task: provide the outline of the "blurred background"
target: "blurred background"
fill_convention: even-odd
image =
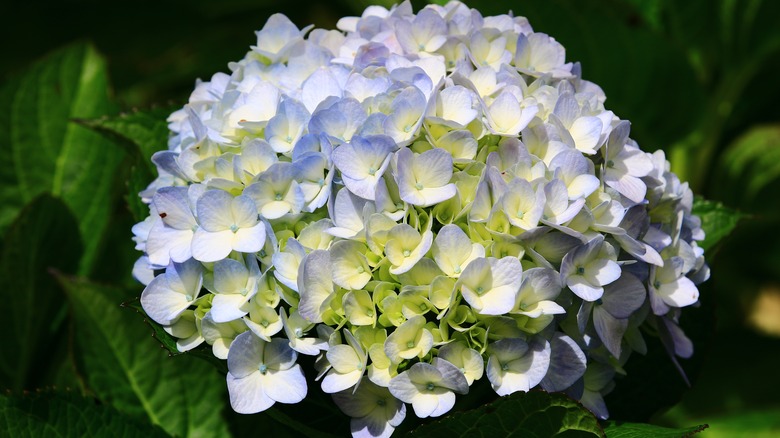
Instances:
[[[488,16],[512,11],[528,18],[535,31],[549,33],[567,48],[567,60],[581,62],[584,78],[599,84],[608,96],[606,107],[632,123],[632,136],[645,151],[664,149],[680,179],[689,181],[695,193],[742,213],[742,220],[734,233],[708,252],[713,277],[702,287],[702,307],[683,317],[683,325],[695,341],[695,357],[683,362],[693,385],[689,390],[658,398],[657,413],[624,411],[634,397],[654,398],[654,393],[622,390],[607,400],[615,418],[642,420],[647,414],[655,424],[674,426],[711,424],[701,437],[780,436],[780,244],[780,81],[780,1],[742,0],[487,0],[466,2]],[[368,1],[169,0],[122,2],[59,0],[61,1],[5,3],[2,7],[0,82],[4,85],[28,65],[53,50],[74,41],[90,41],[106,59],[114,104],[121,110],[177,107],[185,102],[197,78],[207,79],[215,72],[227,70],[227,63],[242,57],[269,15],[281,11],[299,25],[333,28],[339,17],[360,14]],[[94,279],[142,290],[129,276],[135,257],[129,229],[134,220],[118,202],[111,228],[116,243],[106,255],[112,260],[91,272]],[[630,388],[632,379],[645,380],[643,372],[666,373],[668,386],[685,387],[673,368],[642,368],[642,358],[634,357],[628,367],[629,375],[618,387]],[[72,384],[65,371],[43,378],[38,381]],[[415,11],[426,3],[414,0]]]

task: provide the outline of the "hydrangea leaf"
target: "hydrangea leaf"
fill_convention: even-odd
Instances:
[[[20,78],[8,82],[0,95],[0,177],[0,206],[0,229],[7,227],[22,206],[42,193],[49,193],[62,199],[71,209],[78,220],[80,232],[84,238],[84,253],[80,266],[80,273],[90,272],[114,205],[116,175],[125,153],[98,134],[71,121],[75,118],[90,118],[113,112],[113,106],[108,99],[108,82],[105,62],[90,45],[75,44],[53,53],[33,65]]]
[[[140,155],[150,172],[157,172],[151,160],[152,155],[158,151],[167,149],[167,141],[169,134],[168,125],[165,119],[172,113],[172,108],[164,107],[159,107],[148,110],[135,111],[114,116],[110,116],[94,119],[81,119],[77,120],[79,124],[88,127],[112,140],[118,145],[126,149],[128,153]]]
[[[637,423],[629,423],[610,421],[605,424],[604,431],[608,438],[641,438],[650,436],[658,438],[687,438],[697,434],[710,427],[706,424],[684,428],[667,428],[649,424]]]
[[[702,222],[702,228],[705,232],[705,239],[699,243],[699,246],[706,250],[713,248],[716,244],[731,233],[738,224],[743,215],[737,211],[727,207],[720,203],[697,198],[694,202],[693,213],[699,216]]]
[[[578,433],[577,436],[605,437],[604,432],[593,415],[578,403],[562,394],[533,391],[528,393],[516,393],[470,411],[453,413],[441,420],[426,424],[414,430],[408,437],[480,437],[503,436],[555,436],[559,434],[567,434]]]
[[[140,421],[120,412],[111,406],[99,403],[94,399],[71,392],[60,392],[49,391],[18,395],[0,395],[0,418],[4,418],[0,425],[0,435],[20,437],[53,436],[71,438],[87,436],[102,438],[121,436],[127,438],[161,438],[170,436],[161,429],[147,422]]]
[[[169,133],[166,119],[171,112],[171,108],[161,107],[143,111],[135,111],[118,115],[96,119],[79,119],[77,122],[96,131],[126,150],[132,161],[127,179],[127,192],[125,196],[128,207],[133,215],[135,221],[142,221],[148,214],[148,207],[138,198],[138,193],[145,189],[156,173],[156,168],[151,159],[152,155],[156,152],[167,148],[167,141]]]
[[[214,368],[203,362],[182,358],[171,358],[147,339],[148,333],[139,319],[119,307],[118,302],[123,294],[121,290],[80,280],[59,277],[70,302],[74,319],[77,362],[86,379],[86,383],[100,399],[109,403],[122,412],[139,419],[147,419],[160,426],[170,434],[185,437],[201,435],[228,436],[227,426],[221,418],[221,406],[226,400],[225,380]]]
[[[10,310],[5,314],[6,329],[3,341],[0,345],[0,386],[14,390],[31,389],[37,387],[51,361],[58,344],[65,341],[62,322],[65,315],[64,300],[59,287],[47,270],[56,269],[65,273],[75,273],[82,249],[76,219],[63,202],[48,195],[41,195],[22,210],[17,219],[10,227],[4,238],[0,263],[0,280],[4,286],[0,290],[0,299]]]

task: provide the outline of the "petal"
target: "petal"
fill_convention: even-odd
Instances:
[[[159,215],[168,226],[181,230],[188,230],[197,225],[188,201],[187,193],[188,191],[186,187],[161,187],[155,194],[152,202]]]
[[[594,301],[602,297],[604,288],[591,285],[583,276],[577,275],[572,275],[567,278],[566,281],[567,286],[579,297],[586,301]]]
[[[596,148],[599,144],[602,128],[602,123],[600,119],[596,117],[586,116],[588,117],[581,117],[574,121],[569,131],[575,142],[576,148],[582,152],[588,154],[594,154]]]
[[[192,243],[192,254],[195,259],[202,262],[214,262],[226,258],[232,250],[232,245],[234,234],[230,229],[218,232],[209,232],[199,227],[193,236]]]
[[[698,301],[699,291],[693,282],[685,276],[682,276],[675,281],[663,284],[657,289],[657,292],[665,303],[673,307],[683,307],[691,305]]]
[[[604,294],[602,297],[602,308],[615,318],[627,318],[643,304],[647,295],[647,291],[643,283],[630,273],[624,272],[618,280],[610,284],[604,288]]]
[[[271,407],[276,402],[265,394],[260,373],[257,372],[242,378],[237,378],[230,373],[227,374],[227,384],[231,406],[236,413],[249,414],[261,412]]]
[[[586,357],[583,351],[572,338],[561,333],[555,333],[550,343],[551,347],[550,365],[548,369],[547,373],[541,383],[543,389],[549,392],[556,392],[565,390],[571,386],[584,375],[586,368]]]
[[[599,337],[602,341],[607,349],[614,357],[619,358],[621,351],[621,344],[622,338],[628,326],[628,319],[616,319],[611,315],[601,306],[596,305],[593,310],[593,321],[595,329]]]
[[[595,286],[603,286],[611,283],[619,278],[622,271],[619,265],[614,261],[607,259],[596,259],[589,263],[585,267],[585,277],[589,282]]]
[[[146,251],[152,264],[159,266],[164,266],[168,265],[172,257],[176,257],[176,262],[182,262],[191,257],[191,246],[193,237],[193,233],[190,229],[180,230],[166,225],[162,220],[155,221],[150,231],[146,243]]]
[[[248,313],[248,310],[242,310],[242,308],[247,302],[249,298],[238,294],[215,294],[212,303],[211,312],[214,322],[221,323],[232,321],[240,318],[244,316]]]
[[[248,331],[237,336],[232,345],[237,348],[231,348],[227,358],[228,369],[233,377],[240,379],[258,371],[258,367],[263,361],[263,354],[267,343],[258,338],[252,333]]]
[[[453,160],[451,155],[444,149],[435,148],[424,152],[415,158],[413,165],[415,176],[417,181],[423,184],[425,188],[432,187],[430,188],[440,187],[448,184],[452,176],[453,168]]]
[[[264,390],[268,397],[278,402],[288,404],[294,404],[303,400],[307,393],[307,386],[304,374],[300,365],[297,364],[286,370],[275,372],[270,372],[264,376]]]
[[[358,290],[363,288],[371,278],[371,270],[364,254],[367,248],[364,244],[354,241],[340,241],[333,244],[329,250],[331,259],[331,266],[334,283],[348,290]]]
[[[228,229],[234,224],[232,210],[233,196],[222,190],[215,189],[206,191],[197,201],[197,209],[198,221],[203,228],[207,231],[216,232]]]
[[[191,303],[195,297],[190,300],[183,294],[175,291],[170,288],[168,278],[163,274],[154,278],[142,293],[140,300],[143,308],[147,315],[159,324],[168,325],[172,323]]]
[[[259,221],[257,224],[249,228],[240,228],[235,234],[232,246],[235,251],[246,253],[254,253],[260,251],[264,246],[266,239],[266,231],[265,224]]]
[[[323,392],[328,393],[334,393],[354,387],[360,380],[364,372],[364,371],[354,370],[350,372],[342,374],[333,369],[332,368],[323,379],[321,385]]]

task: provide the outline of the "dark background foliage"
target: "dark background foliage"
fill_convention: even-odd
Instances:
[[[53,387],[73,389],[75,393],[97,396],[105,405],[86,407],[95,423],[111,424],[110,408],[129,414],[133,423],[121,425],[129,433],[163,433],[135,420],[147,419],[178,435],[227,433],[225,417],[236,437],[255,427],[250,419],[227,412],[210,413],[209,398],[225,399],[223,378],[204,362],[191,358],[168,358],[152,338],[140,315],[114,305],[141,294],[128,273],[136,256],[129,230],[134,222],[126,199],[150,177],[145,154],[85,127],[101,116],[141,109],[129,138],[136,138],[144,125],[150,143],[166,134],[154,122],[185,101],[197,78],[206,79],[243,55],[270,14],[281,11],[299,25],[333,28],[339,16],[358,15],[367,4],[362,1],[181,0],[118,2],[65,0],[44,2],[7,2],[0,8],[3,24],[0,28],[0,208],[2,299],[8,330],[0,348],[0,387],[18,391]],[[678,427],[709,423],[702,436],[774,436],[780,432],[780,378],[775,368],[780,361],[780,182],[780,87],[776,78],[780,65],[780,2],[768,0],[523,0],[469,1],[486,16],[513,11],[528,18],[535,29],[556,37],[567,49],[567,60],[582,62],[584,77],[600,85],[608,96],[607,107],[632,123],[632,135],[645,150],[664,149],[674,169],[700,195],[741,213],[741,223],[732,235],[708,250],[713,276],[702,288],[702,307],[685,312],[683,324],[697,343],[695,358],[683,362],[693,385],[689,391],[660,351],[651,350],[650,358],[634,357],[608,402],[615,418]],[[83,409],[84,400],[74,395],[44,392],[37,399],[1,405],[0,409],[40,409],[42,397],[48,405]],[[90,42],[77,53],[48,55],[59,67],[29,67],[52,51],[75,42]],[[85,78],[65,75],[74,64],[102,65],[98,53],[104,57],[107,71]],[[167,392],[139,388],[137,378],[164,361],[156,380]],[[53,157],[83,157],[82,167],[37,167]],[[181,417],[165,413],[169,403],[186,403],[190,415]],[[280,411],[270,430],[284,423],[289,411]],[[77,104],[80,93],[88,94],[94,105]],[[47,135],[54,126],[60,137]],[[13,157],[21,149],[26,158]],[[86,171],[92,178],[77,178]],[[116,381],[129,387],[116,389]]]

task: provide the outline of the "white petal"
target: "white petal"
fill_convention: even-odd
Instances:
[[[235,320],[245,316],[248,312],[248,310],[242,310],[242,307],[247,303],[248,298],[239,294],[215,294],[212,303],[211,312],[214,322],[219,323],[227,322]]]
[[[167,277],[163,274],[154,278],[144,290],[140,300],[145,312],[155,321],[160,324],[167,325],[171,324],[191,303],[196,298],[191,296],[192,300],[188,300],[184,294],[171,290]]]
[[[699,291],[693,282],[685,276],[682,276],[675,281],[663,284],[657,289],[657,293],[660,295],[664,302],[673,307],[683,307],[688,306],[696,302],[699,296]]]
[[[329,298],[333,292],[333,284],[331,274],[331,265],[329,252],[325,250],[315,250],[308,254],[301,264],[300,267],[297,281],[300,295],[300,301],[298,310],[301,316],[313,323],[322,322],[322,305]]]
[[[300,365],[296,364],[291,368],[283,371],[273,372],[269,372],[264,376],[264,390],[268,397],[280,403],[293,404],[297,403],[303,400],[307,393],[307,387],[306,380]]]
[[[341,374],[332,369],[331,369],[323,379],[321,386],[324,393],[334,393],[354,387],[360,380],[364,372],[356,370],[343,374]]]
[[[258,371],[259,364],[262,363],[264,350],[267,343],[254,336],[251,332],[244,332],[236,337],[233,342],[237,348],[231,349],[227,358],[227,365],[230,372],[235,378],[243,378]]]
[[[232,249],[239,252],[248,253],[254,253],[260,251],[264,246],[266,238],[266,231],[264,223],[258,222],[257,224],[249,228],[240,228],[235,234],[232,244]]]
[[[597,146],[599,146],[599,142],[602,129],[602,123],[600,119],[596,117],[581,117],[574,121],[569,130],[570,133],[575,142],[576,148],[582,152],[588,154],[594,154]]]
[[[195,259],[202,262],[214,262],[226,258],[232,250],[232,244],[234,235],[230,229],[213,233],[200,228],[195,233],[192,240],[192,254]]]
[[[572,275],[566,279],[567,286],[578,296],[584,300],[589,301],[594,301],[600,298],[603,294],[603,288],[591,285],[584,277],[577,275]]]
[[[233,196],[226,192],[221,190],[216,189],[214,190],[209,190],[200,197],[197,202],[198,223],[207,231],[216,232],[229,229],[233,222],[232,210]]]
[[[257,372],[240,379],[235,377],[229,373],[227,375],[227,384],[231,406],[236,413],[249,414],[261,412],[271,407],[276,402],[265,394],[260,373]]]

